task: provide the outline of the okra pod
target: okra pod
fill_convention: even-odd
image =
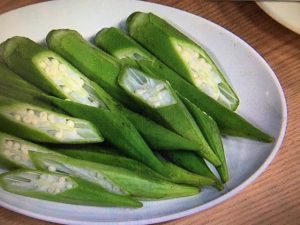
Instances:
[[[72,158],[62,155],[55,155],[53,154],[49,155],[34,153],[31,156],[37,168],[43,170],[55,171],[83,179],[98,185],[110,192],[121,195],[129,195],[140,198],[147,199],[167,198],[187,196],[197,194],[198,192],[197,188],[174,184],[164,180],[136,173],[123,168],[110,166],[102,164],[85,161]]]
[[[105,28],[97,33],[95,40],[96,45],[103,49],[114,56],[119,59],[128,58],[138,60],[140,66],[152,73],[152,75],[157,75],[159,79],[162,79],[169,82],[174,89],[188,99],[198,107],[212,117],[217,123],[222,133],[229,135],[244,137],[267,142],[272,142],[272,137],[258,129],[243,118],[225,107],[205,94],[188,82],[167,66],[159,61],[149,52],[134,40],[119,29],[115,28]]]
[[[179,134],[194,142],[199,144],[199,154],[200,154],[214,165],[220,165],[220,161],[210,148],[203,136],[196,123],[184,105],[168,83],[162,81],[151,77],[136,67],[129,66],[125,65],[119,75],[119,84],[135,102],[145,108],[148,113],[157,120],[163,123],[168,127],[172,129]]]
[[[128,207],[137,208],[142,207],[143,204],[126,196],[117,195],[106,191],[94,184],[78,178],[67,176],[64,174],[34,170],[19,169],[19,170],[4,173],[0,175],[0,186],[5,190],[12,193],[28,197],[51,201],[79,205],[115,207]]]
[[[29,39],[24,37],[17,37],[17,36],[7,40],[1,44],[3,47],[2,57],[8,66],[8,67],[28,81],[42,89],[46,92],[61,98],[82,103],[87,105],[106,108],[106,106],[101,98],[101,90],[64,59],[55,53],[43,47]]]
[[[239,100],[236,94],[230,85],[226,80],[223,74],[205,50],[173,26],[161,18],[151,13],[135,12],[128,17],[127,22],[129,34],[139,42],[166,64],[175,70],[175,71],[200,90],[223,105],[230,109],[235,110],[238,106]]]
[[[118,84],[117,79],[121,66],[115,59],[101,50],[94,47],[88,42],[77,32],[73,30],[63,29],[58,30],[54,30],[48,33],[46,40],[49,48],[65,58],[93,81],[106,90],[112,96],[127,107],[136,109],[135,105]],[[198,146],[188,140],[142,116],[121,106],[117,110],[121,111],[134,125],[146,141],[152,148],[157,149],[173,150],[178,149],[197,150]],[[149,129],[145,129],[146,126]]]
[[[156,153],[157,158],[159,158],[161,162],[173,172],[173,176],[168,179],[162,176],[143,164],[139,162],[123,156],[116,153],[115,149],[104,150],[100,146],[96,149],[90,150],[88,147],[83,149],[70,149],[64,150],[60,149],[56,149],[57,152],[61,153],[70,157],[83,160],[88,161],[124,168],[139,174],[144,174],[148,176],[155,177],[163,179],[167,179],[169,181],[177,183],[186,184],[199,187],[201,186],[214,184],[216,180],[206,177],[197,175],[189,172],[167,161],[158,153]]]
[[[181,98],[184,103],[193,116],[198,125],[205,137],[205,138],[212,149],[213,150],[220,160],[222,164],[221,165],[216,167],[217,170],[220,176],[223,183],[225,183],[228,181],[229,177],[228,169],[226,160],[222,141],[221,137],[220,132],[216,123],[211,117],[201,110],[187,99],[182,97],[183,98]]]
[[[54,153],[46,148],[24,140],[20,138],[4,133],[0,132],[0,157],[1,167],[6,169],[23,168],[33,169],[35,168],[29,155],[30,152],[50,153]]]
[[[223,190],[223,185],[209,168],[203,159],[192,152],[182,151],[167,151],[169,152],[164,152],[164,154],[163,155],[167,157],[170,161],[183,168],[194,173],[198,174],[202,176],[208,177],[214,180],[215,180],[215,187],[220,190]]]
[[[20,102],[0,95],[0,116],[1,130],[20,137],[33,141],[51,143],[96,143],[104,141],[101,134],[90,122],[72,117],[34,105]]]

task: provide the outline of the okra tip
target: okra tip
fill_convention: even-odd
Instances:
[[[135,17],[141,14],[145,14],[145,13],[138,11],[135,12],[129,15],[126,21],[127,26],[130,27],[130,24],[134,21]]]

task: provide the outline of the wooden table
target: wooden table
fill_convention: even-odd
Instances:
[[[300,132],[299,128],[300,124],[300,36],[283,27],[268,16],[254,3],[250,2],[213,2],[194,0],[151,0],[154,2],[170,6],[184,10],[200,16],[219,24],[243,39],[261,54],[274,70],[278,77],[284,90],[288,104],[288,128],[284,143],[275,159],[265,172],[251,185],[236,196],[217,206],[200,213],[196,214],[180,219],[164,223],[170,225],[184,225],[188,224],[201,225],[209,225],[220,224],[224,225],[255,224],[259,225],[270,224],[287,225],[300,224]],[[51,223],[40,221],[0,208],[0,224],[7,225],[33,225],[51,224]],[[35,0],[2,0],[0,3],[0,14],[22,6],[32,4],[41,1]]]

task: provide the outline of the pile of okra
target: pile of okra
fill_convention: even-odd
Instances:
[[[103,29],[96,34],[92,42],[88,42],[76,30],[62,29],[50,31],[46,38],[47,47],[25,37],[15,36],[0,44],[0,165],[8,171],[0,175],[0,187],[6,191],[20,195],[52,201],[82,205],[122,207],[142,207],[141,200],[175,198],[199,194],[202,187],[212,186],[220,191],[229,179],[229,173],[224,152],[221,135],[230,135],[253,139],[264,142],[272,142],[272,137],[251,124],[235,112],[239,104],[238,96],[214,61],[202,47],[165,20],[151,13],[134,12],[127,19],[127,32],[114,27]],[[216,168],[216,172],[211,172],[212,165]]]

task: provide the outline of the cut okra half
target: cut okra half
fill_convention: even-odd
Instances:
[[[161,179],[146,175],[136,173],[123,168],[111,166],[75,159],[62,155],[49,155],[34,153],[31,156],[36,167],[42,170],[48,170],[52,172],[58,172],[73,176],[93,183],[112,193],[120,195],[129,195],[140,198],[145,199],[170,198],[187,196],[196,194],[200,191],[196,188],[182,185],[178,185]]]
[[[137,201],[125,196],[114,195],[88,182],[63,174],[33,170],[20,169],[15,171],[5,173],[0,175],[0,186],[5,190],[12,193],[29,197],[46,200],[58,202],[82,205],[99,206],[117,206],[136,207],[140,207],[143,205]]]
[[[176,28],[161,18],[151,13],[135,12],[128,17],[127,22],[129,34],[165,63],[203,92],[225,106],[233,110],[237,108],[239,101],[237,96],[225,78],[222,72],[213,61],[207,52],[195,42]]]
[[[8,169],[12,168],[16,168],[20,167],[25,168],[35,168],[31,159],[29,155],[30,152],[35,152],[51,154],[56,154],[55,153],[45,148],[19,138],[3,133],[0,132],[0,152],[1,168],[2,166]]]
[[[15,36],[2,43],[3,49],[2,56],[8,67],[28,81],[32,82],[36,86],[56,96],[73,101],[96,107],[106,107],[100,96],[96,89],[95,84],[89,80],[74,67],[69,63],[57,54],[47,49],[27,38]]]
[[[170,89],[168,85],[162,81],[145,76],[143,72],[133,67],[127,67],[124,72],[124,76],[119,77],[119,84],[128,92],[134,95],[140,100],[148,105],[153,108],[158,108],[176,104],[177,101]]]
[[[12,100],[12,99],[4,97],[0,97],[0,120],[2,124],[1,130],[3,130],[14,135],[38,142],[63,143],[93,143],[102,142],[103,140],[102,136],[90,122],[72,117],[59,113],[54,112],[41,107]]]

